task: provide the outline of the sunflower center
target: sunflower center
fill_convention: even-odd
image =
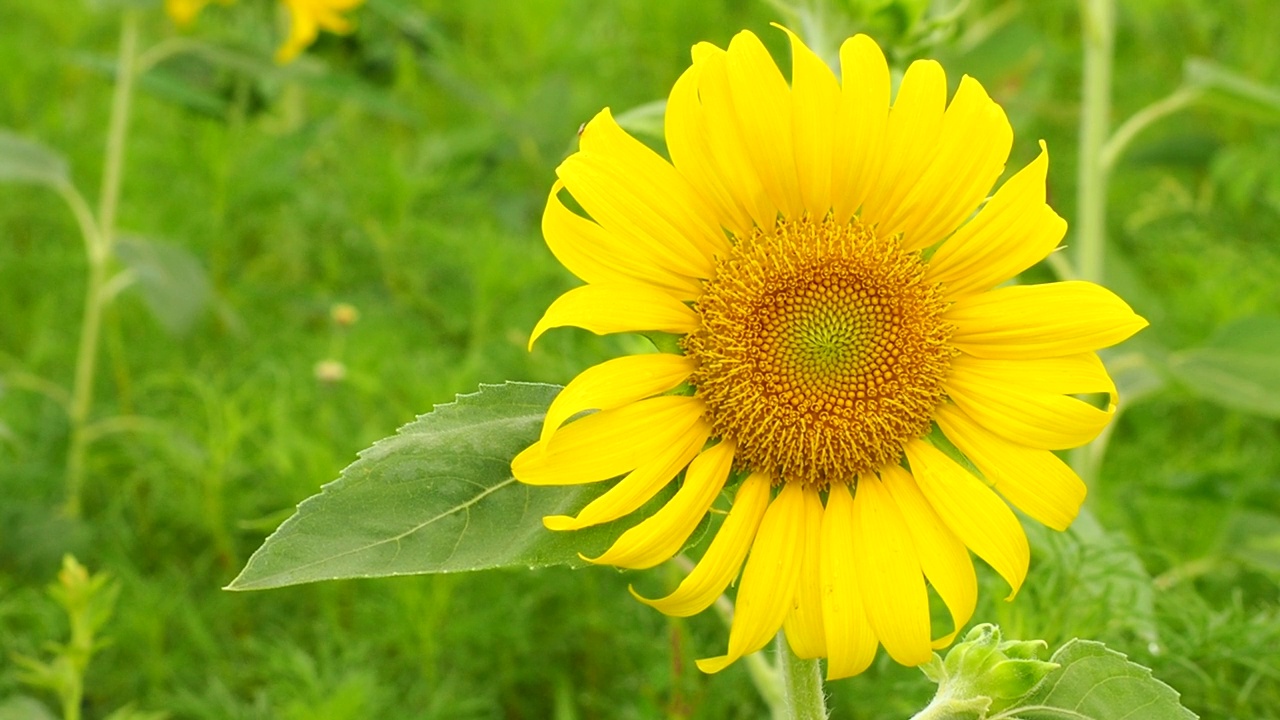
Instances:
[[[953,328],[941,318],[944,307],[937,286],[926,282],[919,253],[903,252],[896,237],[882,238],[855,219],[848,224],[804,220],[778,223],[773,232],[757,231],[738,240],[730,257],[721,260],[694,307],[702,319],[700,329],[682,339],[683,348],[699,365],[692,378],[698,397],[705,401],[715,434],[735,442],[741,466],[772,475],[778,481],[810,483],[825,486],[899,461],[904,442],[929,432],[932,413],[943,397],[943,383],[954,351],[948,342]]]

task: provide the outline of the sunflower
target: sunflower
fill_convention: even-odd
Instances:
[[[680,351],[619,357],[587,369],[566,386],[548,409],[541,438],[512,461],[514,477],[533,486],[620,480],[576,515],[545,517],[548,529],[571,530],[614,520],[637,510],[683,471],[683,480],[663,507],[630,529],[593,562],[627,568],[651,568],[678,553],[722,492],[733,491],[731,506],[700,562],[670,595],[640,600],[672,616],[702,612],[737,578],[736,608],[725,655],[698,661],[711,673],[762,647],[781,629],[800,658],[827,657],[829,679],[861,673],[881,645],[895,661],[913,667],[950,642],[971,617],[978,592],[970,550],[996,570],[1017,594],[1030,563],[1027,539],[1009,504],[1058,531],[1073,521],[1087,489],[1053,451],[1087,444],[1110,421],[1117,391],[1095,351],[1122,341],[1146,325],[1121,299],[1099,285],[1076,281],[997,287],[1053,252],[1067,224],[1046,203],[1047,149],[987,197],[1005,167],[1013,137],[1005,114],[975,79],[965,76],[948,104],[945,71],[933,60],[910,64],[891,105],[890,73],[880,47],[864,34],[846,40],[840,50],[841,82],[792,32],[790,85],[755,34],[743,31],[724,50],[702,42],[669,96],[664,128],[670,162],[621,130],[606,108],[581,131],[580,149],[561,164],[542,220],[546,243],[566,268],[587,283],[558,297],[535,327],[530,344],[551,327],[575,326],[599,333],[678,334]],[[930,625],[929,587],[950,610],[951,628],[936,633]],[[565,205],[565,191],[586,214]]]
[[[362,4],[365,0],[280,0],[290,14],[290,29],[289,36],[276,53],[276,62],[281,63],[290,62],[307,47],[316,41],[320,29],[339,34],[349,33],[353,28],[352,22],[339,13],[351,10]]]

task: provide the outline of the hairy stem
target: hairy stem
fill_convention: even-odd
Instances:
[[[783,681],[784,702],[790,713],[787,717],[791,720],[826,720],[827,714],[823,684],[819,660],[805,660],[798,657],[791,649],[784,632],[779,632],[775,641],[779,665]]]

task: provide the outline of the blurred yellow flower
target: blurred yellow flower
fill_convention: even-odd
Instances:
[[[616,520],[636,511],[683,471],[678,489],[660,510],[627,531],[594,562],[629,568],[651,568],[678,553],[724,490],[736,487],[730,510],[694,571],[666,598],[643,601],[672,616],[704,611],[737,578],[737,601],[726,654],[697,663],[711,673],[764,646],[781,629],[800,658],[827,657],[830,679],[860,673],[880,647],[905,666],[925,663],[970,620],[978,589],[970,551],[989,563],[1017,593],[1029,566],[1028,542],[1010,504],[1051,528],[1066,529],[1077,513],[1087,489],[1053,452],[1090,442],[1113,417],[1117,391],[1095,351],[1122,341],[1146,325],[1117,295],[1087,281],[1001,286],[1054,251],[1067,225],[1046,203],[1047,149],[991,193],[1007,162],[1014,135],[1005,114],[975,79],[963,76],[949,104],[947,78],[938,62],[921,60],[908,67],[892,104],[890,73],[880,47],[863,34],[846,40],[840,51],[842,81],[792,33],[790,85],[756,35],[742,31],[725,50],[702,42],[668,98],[664,131],[670,162],[627,134],[605,109],[581,131],[579,150],[562,163],[542,220],[546,243],[564,266],[587,283],[557,298],[534,329],[532,341],[551,327],[574,326],[603,333],[654,331],[679,335],[681,350],[615,358],[585,370],[562,391],[548,410],[541,438],[512,462],[514,477],[533,486],[621,480],[576,515],[544,518],[552,530],[571,530]],[[930,587],[950,611],[952,627],[940,632],[930,625]],[[573,212],[560,198],[564,190],[590,217]],[[1104,408],[1074,397],[1080,394],[1104,396]]]
[[[230,5],[235,0],[165,0],[165,10],[175,24],[182,28],[190,25],[205,6],[215,1],[223,5]]]
[[[290,35],[276,53],[276,62],[286,63],[292,60],[307,47],[314,43],[321,29],[334,33],[343,34],[350,32],[353,28],[352,22],[339,13],[351,10],[362,4],[365,0],[281,0],[290,15]]]
[[[288,13],[290,28],[288,37],[276,52],[275,58],[278,63],[288,63],[294,59],[304,50],[316,41],[319,31],[324,30],[342,35],[354,29],[352,22],[340,14],[360,6],[366,0],[279,0]],[[176,25],[187,28],[205,7],[213,1],[226,6],[232,4],[236,0],[165,0],[165,10]]]

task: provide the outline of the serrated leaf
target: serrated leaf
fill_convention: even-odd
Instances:
[[[1114,720],[1121,717],[1127,720],[1165,720],[1194,719],[1196,715],[1181,705],[1178,692],[1154,677],[1149,669],[1128,660],[1126,656],[1094,641],[1077,639],[1066,643],[1049,659],[1060,666],[1048,674],[1042,682],[1004,715],[1029,720]]]
[[[1221,328],[1204,347],[1174,353],[1168,360],[1169,371],[1193,393],[1207,400],[1239,410],[1280,418],[1280,335],[1280,317],[1253,316],[1244,318]]]
[[[0,129],[0,182],[30,183],[57,186],[68,182],[69,173],[67,162],[63,156],[39,142],[24,137],[5,129]]]
[[[543,516],[574,513],[605,490],[605,483],[558,487],[529,487],[514,480],[509,469],[511,458],[537,439],[546,409],[561,388],[553,385],[509,382],[502,385],[482,385],[478,393],[458,396],[456,402],[439,406],[368,449],[333,482],[299,505],[296,513],[265,541],[227,590],[258,590],[331,579],[453,572],[505,567],[584,566],[579,554],[599,554],[633,521],[623,520],[574,532],[551,532],[542,525]]]
[[[165,329],[174,334],[184,334],[208,307],[212,296],[209,280],[200,261],[187,250],[174,244],[133,236],[120,236],[114,246],[116,257],[133,275],[133,287],[139,291],[147,307]]]

